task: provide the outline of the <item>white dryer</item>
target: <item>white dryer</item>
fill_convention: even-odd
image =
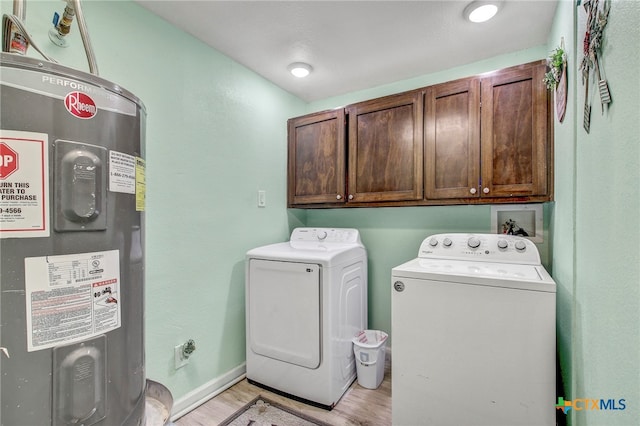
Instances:
[[[438,425],[475,426],[555,425],[555,359],[556,354],[555,319],[556,284],[540,263],[538,250],[529,239],[495,234],[441,234],[426,238],[421,245],[417,258],[392,269],[392,417],[394,426]]]
[[[297,228],[291,233],[290,241],[251,249],[246,256],[246,355],[247,379],[252,383],[306,402],[329,409],[333,408],[356,378],[356,368],[351,339],[360,331],[367,328],[367,254],[356,229],[321,228]]]

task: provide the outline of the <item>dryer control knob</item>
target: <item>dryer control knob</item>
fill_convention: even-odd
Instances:
[[[524,241],[517,241],[515,244],[515,246],[516,250],[521,252],[525,250],[526,249],[526,245]]]
[[[452,240],[449,238],[445,238],[443,241],[443,245],[446,247],[450,247],[452,244]]]
[[[499,249],[503,249],[503,250],[507,248],[508,246],[507,240],[501,239],[499,241],[498,239],[497,245]]]
[[[317,234],[317,238],[320,240],[325,240],[328,235],[326,231],[321,231]]]
[[[438,240],[434,237],[429,240],[429,245],[432,247],[436,247],[438,244]]]
[[[471,248],[478,248],[480,245],[480,240],[476,237],[470,237],[468,241],[468,246]]]

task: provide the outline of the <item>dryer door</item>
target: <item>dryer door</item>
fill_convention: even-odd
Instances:
[[[320,266],[315,264],[250,259],[248,287],[248,331],[251,350],[257,354],[312,369],[317,368],[320,364],[321,297],[320,292]]]

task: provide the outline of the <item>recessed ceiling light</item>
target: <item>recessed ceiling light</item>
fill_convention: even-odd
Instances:
[[[312,67],[308,64],[300,62],[295,62],[297,63],[293,63],[288,66],[288,70],[295,76],[299,78],[302,78],[308,76],[312,70]]]
[[[465,18],[470,21],[476,23],[484,22],[494,17],[498,11],[500,6],[501,2],[497,1],[474,1],[468,5],[465,9],[463,13]]]

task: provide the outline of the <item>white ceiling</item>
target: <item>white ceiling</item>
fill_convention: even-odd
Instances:
[[[435,72],[504,54],[546,44],[558,0],[504,0],[499,14],[491,21],[479,25],[463,20],[463,11],[471,0],[389,1],[242,1],[136,0],[139,4],[291,93],[309,102]],[[294,78],[286,69],[291,62],[308,62],[315,69],[306,79]]]

